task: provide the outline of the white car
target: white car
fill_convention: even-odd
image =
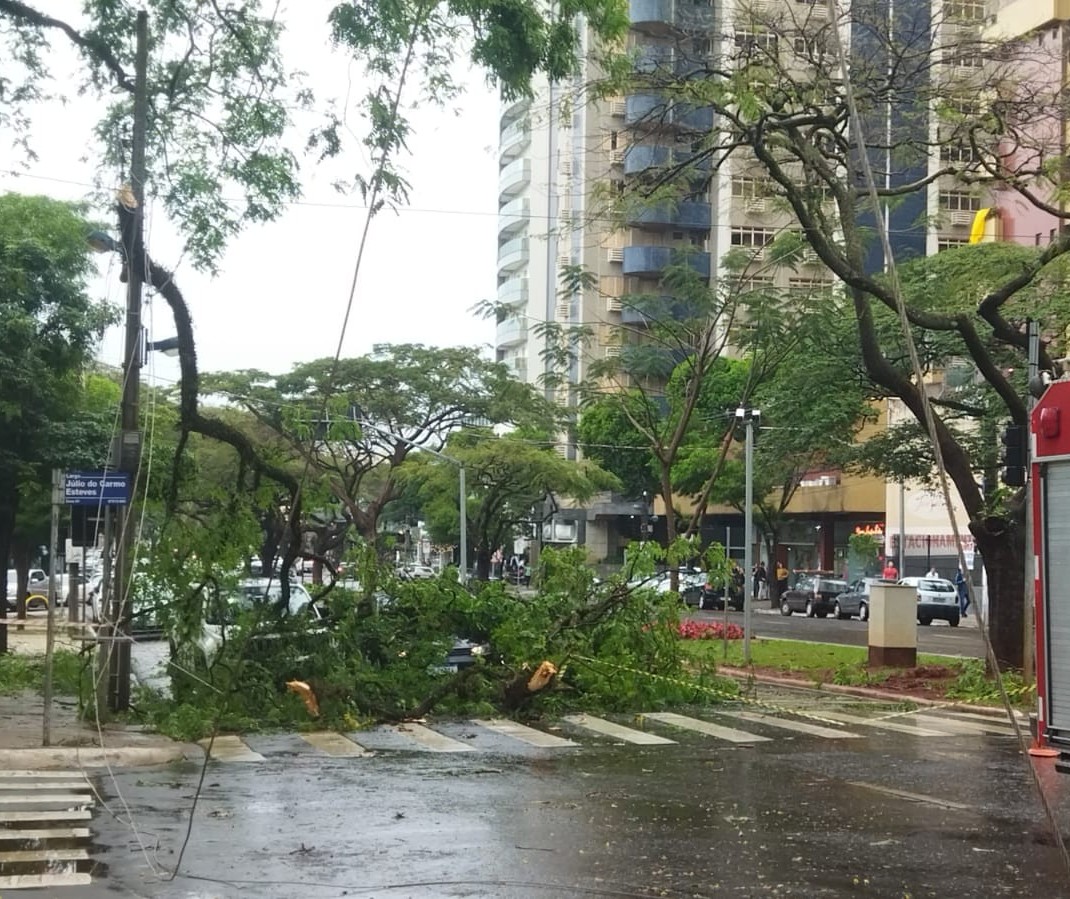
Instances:
[[[934,619],[945,620],[952,627],[958,627],[960,620],[960,610],[957,591],[954,584],[948,580],[940,578],[911,576],[900,579],[899,585],[913,587],[917,592],[917,621],[924,626],[930,625]]]
[[[241,581],[237,592],[221,598],[221,602],[209,609],[196,644],[209,664],[220,651],[227,636],[227,629],[235,624],[241,613],[255,608],[258,604],[279,602],[282,596],[281,585],[277,579],[254,578]],[[290,582],[288,607],[290,615],[299,615],[308,611],[318,622],[322,617],[322,610],[312,604],[311,596],[301,584]]]

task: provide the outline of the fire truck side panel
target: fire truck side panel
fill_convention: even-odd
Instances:
[[[1060,461],[1043,465],[1043,514],[1046,525],[1042,552],[1047,596],[1045,621],[1047,708],[1046,720],[1049,740],[1054,744],[1070,746],[1070,461]]]

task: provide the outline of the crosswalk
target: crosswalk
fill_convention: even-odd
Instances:
[[[16,890],[85,886],[92,882],[89,827],[94,801],[90,783],[81,771],[13,771],[0,772],[0,897]]]
[[[415,722],[381,726],[354,733],[315,732],[292,735],[217,736],[211,744],[211,757],[219,763],[263,762],[275,755],[361,760],[395,752],[449,753],[466,754],[485,752],[577,751],[593,746],[614,744],[661,748],[706,741],[740,747],[774,743],[778,740],[810,738],[833,741],[851,741],[888,734],[924,739],[975,737],[1014,737],[1014,731],[1006,719],[965,712],[945,711],[849,713],[832,710],[794,715],[762,709],[720,708],[701,713],[702,717],[671,712],[648,712],[617,720],[586,714],[571,715],[536,728],[505,719],[478,719],[430,724]]]

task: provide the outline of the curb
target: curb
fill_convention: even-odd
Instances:
[[[97,746],[81,747],[44,747],[28,749],[0,749],[0,771],[15,770],[28,770],[69,769],[112,766],[125,768],[166,764],[186,759],[203,759],[203,749],[195,744],[176,743],[170,746],[140,747],[135,746],[102,748]]]
[[[909,702],[922,706],[944,708],[956,711],[966,711],[1004,718],[1006,714],[1004,708],[967,703],[942,701],[865,687],[825,683],[819,684],[809,681],[771,675],[754,674],[744,669],[717,666],[717,673],[739,680],[751,680],[769,685],[782,686],[821,692],[828,692],[886,701]]]

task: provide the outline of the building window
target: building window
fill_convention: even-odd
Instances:
[[[618,149],[618,131],[611,131],[610,136],[610,149],[614,150]]]
[[[982,208],[982,202],[980,197],[964,192],[953,191],[939,193],[939,203],[941,208],[948,211],[963,211],[976,212]]]
[[[741,57],[747,59],[754,58],[760,54],[766,56],[775,55],[778,43],[778,35],[766,32],[747,31],[736,31],[734,37],[734,43]]]
[[[944,14],[946,19],[955,21],[977,23],[983,22],[986,16],[986,0],[945,0],[944,7]]]
[[[772,195],[772,182],[768,179],[762,179],[743,176],[732,176],[732,197],[746,199],[760,199]]]
[[[731,246],[740,248],[755,249],[763,248],[772,242],[775,237],[775,231],[771,229],[740,227],[731,229]]]
[[[940,238],[937,244],[937,253],[969,245],[969,241],[966,239]]]
[[[945,64],[952,67],[963,68],[983,68],[985,64],[984,58],[979,51],[980,50],[966,50],[946,55],[944,59]]]
[[[696,58],[708,57],[712,51],[712,41],[708,38],[692,38],[692,52]]]
[[[941,145],[940,152],[941,161],[947,163],[953,163],[964,164],[973,163],[978,161],[978,154],[975,148],[971,145],[963,143],[954,143]]]

